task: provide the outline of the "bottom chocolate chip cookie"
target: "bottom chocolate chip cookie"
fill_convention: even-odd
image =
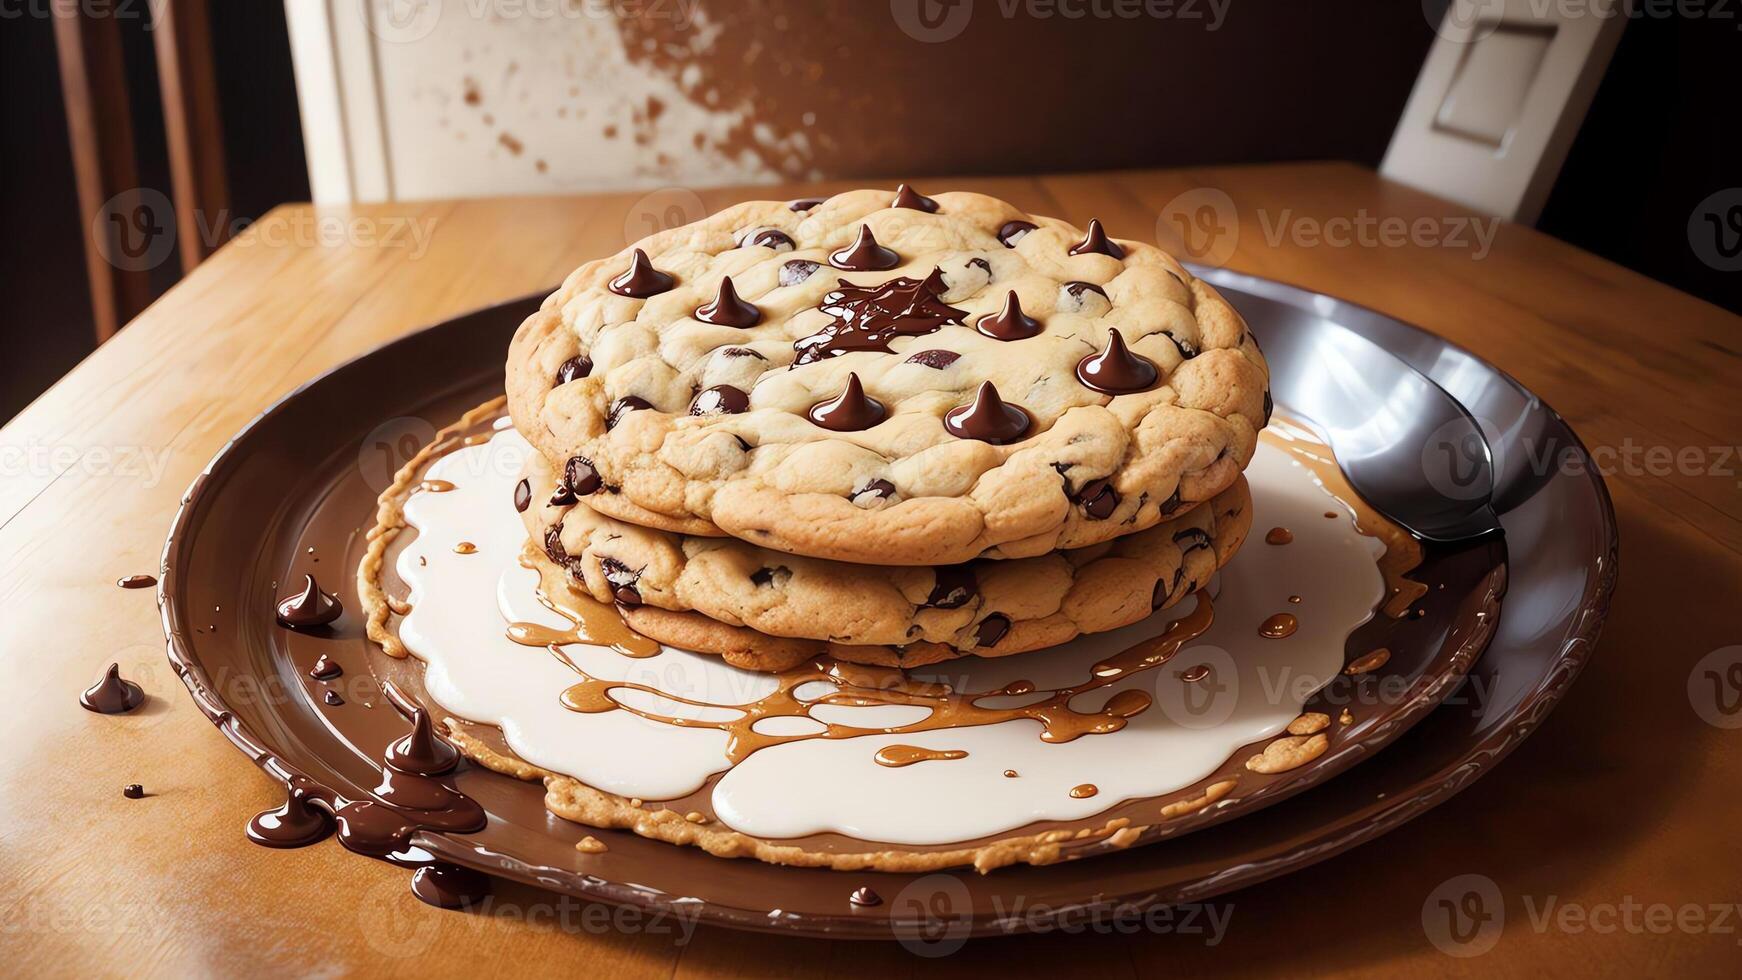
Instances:
[[[1165,523],[1103,544],[1024,559],[982,560],[945,567],[869,566],[789,555],[733,539],[693,537],[629,524],[597,513],[574,490],[587,488],[585,473],[560,473],[543,455],[532,453],[515,496],[530,537],[528,560],[545,571],[548,589],[559,570],[568,586],[597,601],[616,603],[635,630],[671,646],[723,655],[737,666],[777,671],[823,651],[848,662],[911,667],[967,655],[1000,656],[1055,646],[1079,635],[1118,629],[1170,606],[1203,584],[1238,551],[1251,526],[1251,498],[1243,477],[1209,501]]]

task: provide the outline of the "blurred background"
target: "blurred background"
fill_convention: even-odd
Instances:
[[[1742,312],[1742,108],[1733,76],[1742,59],[1742,6],[1701,0],[615,0],[0,0],[0,176],[4,176],[4,299],[0,301],[0,422],[8,419],[238,230],[280,203],[356,204],[498,194],[533,195],[864,177],[885,184],[912,177],[932,191],[941,177],[1310,160],[1350,160],[1489,216],[1521,222],[1731,310]]]

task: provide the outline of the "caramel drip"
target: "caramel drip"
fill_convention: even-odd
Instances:
[[[1294,634],[1298,628],[1298,620],[1294,615],[1287,613],[1277,613],[1266,619],[1259,627],[1259,634],[1267,638],[1285,638]]]
[[[570,589],[566,603],[558,604],[543,589],[539,589],[536,596],[541,605],[570,622],[570,629],[560,629],[529,622],[510,622],[505,630],[509,639],[521,645],[549,648],[554,654],[561,645],[584,644],[610,647],[620,655],[635,659],[649,658],[661,653],[662,645],[632,630],[617,609]],[[535,567],[523,554],[520,561],[523,567]]]
[[[1346,665],[1345,672],[1350,675],[1358,675],[1370,672],[1384,666],[1389,660],[1391,655],[1389,649],[1381,647],[1374,650],[1358,658]]]
[[[606,844],[591,835],[587,835],[577,842],[575,849],[583,853],[592,854],[605,853],[608,849]]]
[[[1270,529],[1265,536],[1266,543],[1272,545],[1285,545],[1291,543],[1294,539],[1294,533],[1287,528],[1278,526]]]
[[[887,746],[878,751],[874,758],[878,764],[886,767],[899,768],[927,761],[946,761],[966,758],[969,754],[963,750],[936,750],[915,746],[898,744]]]
[[[1095,784],[1086,783],[1073,787],[1068,794],[1073,798],[1078,799],[1085,799],[1093,797],[1097,795],[1099,791]]]
[[[1386,585],[1386,597],[1381,608],[1384,613],[1394,619],[1404,618],[1414,603],[1428,592],[1427,585],[1408,578],[1408,573],[1419,567],[1423,559],[1422,544],[1405,529],[1382,516],[1362,499],[1344,477],[1327,445],[1304,424],[1278,415],[1259,437],[1287,452],[1316,476],[1324,488],[1352,513],[1357,532],[1380,540],[1387,550],[1377,563]],[[1334,519],[1344,515],[1327,510],[1324,517]]]
[[[1199,682],[1207,678],[1212,671],[1207,664],[1198,664],[1183,671],[1178,675],[1181,682],[1192,683]]]
[[[418,485],[418,490],[425,492],[437,493],[450,492],[457,487],[450,481],[439,479],[425,479]]]
[[[476,544],[468,541],[463,541],[454,545],[453,550],[456,554],[467,555],[475,554],[478,550]]]
[[[1134,688],[1115,693],[1099,711],[1081,711],[1070,706],[1078,695],[1104,688],[1168,662],[1184,646],[1206,633],[1214,618],[1208,593],[1199,591],[1195,610],[1170,624],[1165,632],[1094,664],[1088,679],[1074,686],[1043,692],[1041,700],[1018,707],[989,707],[983,702],[1033,688],[1024,681],[982,694],[960,694],[947,685],[916,681],[898,669],[842,663],[826,656],[776,675],[778,689],[748,704],[714,704],[638,683],[594,678],[570,662],[582,679],[562,692],[561,702],[571,710],[587,714],[621,710],[673,727],[712,729],[728,733],[727,758],[734,765],[765,747],[818,738],[836,740],[871,734],[905,734],[990,725],[1025,719],[1041,724],[1041,741],[1062,744],[1086,735],[1116,732],[1153,704],[1149,693]],[[815,705],[867,707],[896,705],[928,708],[930,713],[920,721],[894,727],[870,728],[823,722],[808,714]],[[625,703],[612,695],[619,690],[635,691],[684,706],[732,711],[739,716],[728,721],[675,717]],[[822,726],[820,731],[778,735],[756,730],[761,721],[773,718],[806,718]],[[833,690],[815,699],[801,700],[795,692],[814,682],[828,685]]]

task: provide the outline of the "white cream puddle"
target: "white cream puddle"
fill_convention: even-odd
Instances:
[[[1347,635],[1371,616],[1385,595],[1377,540],[1357,533],[1341,505],[1287,452],[1262,442],[1247,475],[1256,507],[1251,537],[1215,584],[1215,625],[1164,665],[1080,696],[1073,707],[1093,710],[1122,689],[1140,688],[1156,703],[1119,731],[1060,743],[1043,743],[1038,722],[1017,720],[979,727],[837,739],[815,738],[765,747],[730,769],[722,730],[676,727],[621,710],[585,714],[568,709],[558,700],[577,674],[546,650],[514,643],[504,634],[508,621],[526,621],[564,630],[570,625],[536,600],[537,574],[517,564],[526,531],[511,503],[520,463],[531,447],[508,430],[436,460],[426,477],[452,482],[451,492],[413,494],[404,513],[419,535],[397,560],[413,609],[400,626],[401,640],[424,662],[429,695],[455,715],[501,727],[509,746],[526,761],[622,796],[656,801],[687,795],[722,770],[711,801],[723,824],[745,833],[775,839],[831,831],[866,840],[911,845],[943,844],[989,836],[1037,821],[1082,819],[1131,798],[1156,796],[1189,786],[1217,769],[1237,747],[1281,732],[1308,697],[1340,672]],[[728,666],[716,657],[666,648],[654,657],[631,660],[601,646],[569,645],[562,650],[586,675],[648,686],[671,697],[622,689],[620,701],[673,717],[719,722],[739,716],[729,705],[751,703],[777,689],[774,678]],[[1124,630],[1079,639],[1056,649],[998,659],[964,659],[913,673],[971,694],[1026,679],[1042,691],[1083,683],[1094,663],[1155,635],[1190,608],[1182,605]],[[819,705],[803,718],[767,719],[758,730],[780,735],[815,731],[818,722],[888,728],[925,718],[925,707]],[[875,754],[889,744],[967,753],[967,757],[894,767],[877,764]],[[1282,611],[1299,617],[1299,630],[1283,640],[1259,636],[1259,623]],[[1262,539],[1273,525],[1293,530],[1293,544],[1272,547]],[[1211,670],[1202,681],[1183,681],[1179,674],[1201,663]],[[1072,798],[1070,790],[1088,782],[1100,791],[1090,798]],[[1018,705],[1035,696],[1011,696],[982,703]],[[477,545],[472,555],[452,550],[462,540]]]

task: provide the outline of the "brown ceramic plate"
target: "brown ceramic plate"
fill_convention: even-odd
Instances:
[[[476,835],[420,834],[419,844],[444,859],[591,898],[667,909],[725,925],[841,936],[960,935],[1013,931],[1086,906],[1146,905],[1199,899],[1307,864],[1387,830],[1452,792],[1510,748],[1531,720],[1553,703],[1581,662],[1584,641],[1592,634],[1613,574],[1613,522],[1600,483],[1566,477],[1565,467],[1519,505],[1543,520],[1557,509],[1580,518],[1588,546],[1557,555],[1584,585],[1573,618],[1536,624],[1507,655],[1535,668],[1495,670],[1493,652],[1476,670],[1489,681],[1469,688],[1478,705],[1430,714],[1480,647],[1472,613],[1493,597],[1496,572],[1507,567],[1499,542],[1431,552],[1421,577],[1453,584],[1425,600],[1426,617],[1394,625],[1388,676],[1403,678],[1403,696],[1385,700],[1307,772],[1242,787],[1247,809],[1276,802],[1348,766],[1395,738],[1382,763],[1360,767],[1294,800],[1173,842],[1042,868],[1014,867],[991,874],[914,876],[799,870],[713,856],[613,832],[605,855],[580,855],[571,846],[582,830],[545,813],[538,786],[468,768],[455,781],[491,813],[490,826]],[[267,411],[223,450],[190,492],[166,546],[160,590],[172,661],[200,705],[227,736],[279,779],[299,773],[357,798],[377,782],[379,751],[404,724],[378,697],[351,581],[374,496],[419,443],[499,387],[499,360],[508,336],[537,300],[527,299],[448,321],[343,366]],[[269,611],[291,569],[312,571],[347,600],[348,612],[325,637],[291,634],[275,626]],[[343,707],[320,705],[305,671],[322,652],[347,666]],[[873,909],[852,908],[845,897],[862,884],[891,900]],[[1345,679],[1320,698],[1360,701]],[[1521,593],[1514,569],[1502,637]],[[1259,335],[1293,326],[1248,316]],[[1225,816],[1211,811],[1174,829],[1193,829]],[[1531,600],[1530,608],[1553,614],[1555,602]]]

